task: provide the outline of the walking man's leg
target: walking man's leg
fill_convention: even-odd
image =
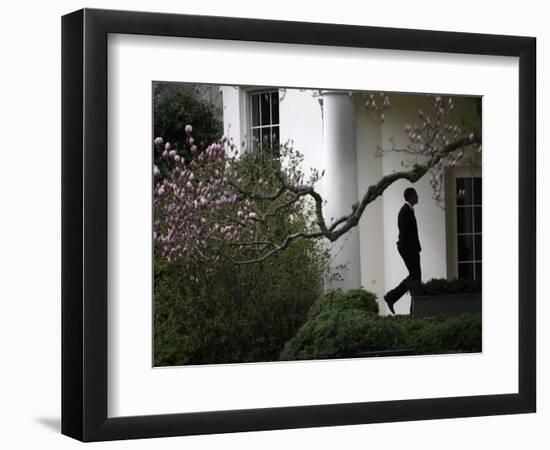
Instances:
[[[420,253],[416,253],[409,256],[409,263],[408,267],[409,271],[408,284],[408,290],[411,291],[413,290],[415,286],[421,283],[421,274],[420,257]],[[411,300],[410,311],[408,312],[412,315],[413,311],[412,310],[412,298]]]
[[[420,257],[420,252],[408,252],[398,248],[398,250],[407,268],[409,275],[395,288],[387,293],[384,298],[391,312],[395,314],[393,306],[406,292],[413,288],[415,284],[420,283],[421,278]]]

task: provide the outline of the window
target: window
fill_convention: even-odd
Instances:
[[[278,90],[270,91],[254,92],[250,94],[250,105],[251,117],[250,121],[251,127],[252,145],[271,149],[278,151],[280,135],[279,132],[279,95]]]
[[[456,177],[455,181],[456,195],[456,239],[458,277],[477,280],[481,280],[482,274],[482,186],[481,177]]]

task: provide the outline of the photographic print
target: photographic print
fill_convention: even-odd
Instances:
[[[62,16],[62,432],[83,442],[526,413],[536,410],[536,39],[532,37],[126,11],[84,9]],[[212,72],[211,60],[234,70]],[[500,264],[503,241],[506,245],[506,264]],[[380,60],[384,70],[369,70]]]
[[[154,321],[154,367],[167,366],[481,352],[482,212],[481,139],[481,97],[431,94],[153,82]]]

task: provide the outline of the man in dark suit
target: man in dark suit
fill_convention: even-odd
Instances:
[[[399,233],[397,245],[398,250],[409,272],[408,277],[403,280],[397,287],[389,291],[384,297],[390,311],[395,315],[394,305],[402,296],[416,284],[420,283],[421,279],[420,253],[421,249],[418,234],[417,224],[414,212],[414,205],[418,203],[418,196],[414,188],[407,188],[404,192],[405,203],[400,210],[398,216],[398,223]]]

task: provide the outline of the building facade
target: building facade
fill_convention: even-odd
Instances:
[[[411,94],[389,94],[391,105],[382,124],[374,122],[365,107],[362,94],[343,91],[269,88],[222,86],[224,132],[236,142],[248,142],[266,136],[272,146],[289,141],[304,155],[304,174],[315,168],[326,173],[316,188],[326,201],[324,212],[326,219],[336,218],[351,211],[351,205],[361,198],[368,188],[390,172],[403,170],[403,153],[390,152],[379,157],[377,147],[390,148],[390,138],[403,147],[408,141],[403,125],[418,123],[418,110],[428,108],[426,95]],[[445,173],[445,196],[443,204],[435,202],[428,174],[413,185],[419,195],[419,203],[415,208],[422,248],[421,256],[422,278],[425,282],[432,278],[481,278],[481,218],[482,214],[481,169],[470,166],[454,167]],[[342,280],[330,282],[329,287],[353,288],[362,287],[377,294],[381,313],[386,312],[383,294],[398,284],[408,273],[397,249],[397,214],[404,202],[403,190],[411,185],[407,180],[399,180],[391,185],[382,196],[367,206],[358,226],[331,245],[332,265],[337,268]],[[459,125],[461,118],[480,121],[474,98],[455,97],[455,116]],[[408,294],[395,305],[396,313],[407,314],[410,308],[410,298]]]

